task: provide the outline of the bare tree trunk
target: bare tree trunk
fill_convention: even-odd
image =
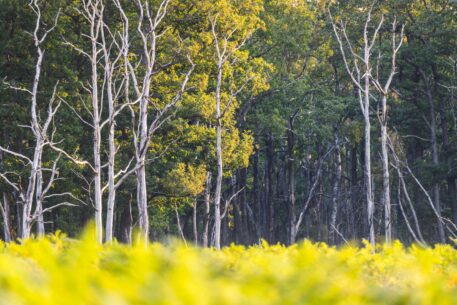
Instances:
[[[381,94],[381,113],[379,117],[379,121],[381,126],[381,149],[383,184],[383,201],[385,220],[384,218],[385,236],[386,244],[391,244],[392,235],[391,199],[390,184],[389,161],[387,141],[388,136],[387,133],[387,122],[388,118],[387,113],[387,98],[393,78],[396,73],[396,56],[402,45],[404,34],[404,26],[402,27],[400,37],[398,43],[396,38],[397,24],[396,19],[393,20],[392,27],[392,32],[391,55],[392,57],[390,73],[384,85],[381,85],[378,74],[372,80],[376,88]],[[379,69],[381,58],[381,54],[379,53],[377,65]]]
[[[365,137],[364,146],[364,168],[365,186],[367,206],[367,214],[369,234],[369,240],[373,247],[375,246],[374,214],[374,205],[372,188],[371,163],[371,124],[369,116],[369,106],[370,108],[369,96],[370,95],[366,94],[364,100],[364,139]],[[369,80],[367,76],[365,79],[365,90],[369,90]]]
[[[100,31],[102,40],[102,45],[105,63],[104,68],[106,93],[106,97],[108,106],[109,116],[107,121],[108,127],[108,193],[107,206],[105,230],[105,242],[112,242],[113,236],[114,212],[116,197],[115,172],[115,161],[117,150],[115,142],[115,125],[116,113],[115,109],[117,97],[113,94],[113,82],[114,66],[115,64],[122,54],[120,51],[112,63],[111,58],[111,49],[109,46],[105,36],[105,30],[104,28]]]
[[[255,211],[255,215],[252,215],[253,219],[252,219],[255,227],[256,233],[255,239],[256,243],[261,236],[262,232],[262,220],[261,197],[259,185],[259,168],[258,162],[259,156],[259,152],[257,149],[254,151],[253,162],[253,194],[252,199]]]
[[[385,211],[385,219],[384,217],[385,225],[385,236],[386,244],[390,244],[392,237],[391,207],[390,184],[389,164],[389,160],[387,142],[387,98],[384,94],[381,101],[382,105],[381,116],[381,150],[382,164],[383,186],[383,203]]]
[[[351,210],[352,220],[349,225],[351,229],[352,233],[351,238],[357,238],[358,234],[356,228],[356,224],[355,220],[359,217],[354,215],[356,212],[358,215],[358,209],[354,209],[357,205],[357,196],[358,180],[357,167],[358,169],[357,151],[356,147],[352,147],[350,151],[350,188],[350,192],[351,200],[350,198],[351,205],[350,212]]]
[[[137,203],[139,212],[139,216],[140,240],[147,242],[149,239],[149,216],[147,206],[147,194],[146,173],[144,163],[144,159],[143,161],[139,161],[141,165],[140,166],[136,173],[137,181]]]
[[[273,221],[273,164],[274,160],[273,143],[273,136],[270,130],[267,136],[266,141],[266,162],[267,164],[265,176],[265,201],[264,221],[265,225],[264,228],[265,230],[263,234],[265,239],[270,242],[272,241]]]
[[[101,163],[101,132],[100,121],[101,123],[98,95],[98,70],[97,66],[98,62],[98,51],[97,40],[100,30],[101,23],[100,16],[99,20],[94,19],[91,25],[90,34],[92,46],[91,53],[91,83],[92,87],[91,98],[92,105],[93,129],[93,142],[94,174],[93,178],[94,182],[94,197],[95,219],[96,241],[101,244],[103,240],[102,203]],[[93,11],[94,18],[98,12]]]
[[[295,206],[296,202],[295,193],[295,173],[294,162],[295,156],[294,152],[295,146],[295,133],[293,127],[294,120],[296,115],[298,112],[297,110],[289,119],[289,125],[287,131],[287,162],[288,184],[288,189],[289,229],[289,243],[291,244],[295,243],[295,239],[296,235],[295,228],[296,215],[295,211],[296,207]]]
[[[195,198],[193,206],[193,218],[192,220],[193,228],[194,242],[195,246],[198,246],[198,231],[197,214],[197,201]]]
[[[54,89],[53,93],[48,105],[48,114],[46,120],[42,121],[38,105],[38,90],[41,74],[41,70],[44,54],[42,47],[47,36],[56,26],[60,11],[56,15],[53,26],[46,30],[42,30],[41,13],[41,9],[37,0],[33,0],[28,4],[36,16],[36,21],[34,30],[32,35],[37,54],[35,65],[35,72],[31,90],[17,87],[7,84],[9,88],[19,91],[26,91],[30,96],[31,129],[34,137],[34,151],[31,159],[20,153],[11,151],[0,146],[0,151],[10,154],[25,161],[30,168],[29,175],[25,192],[23,191],[20,180],[18,183],[12,181],[4,174],[0,173],[0,177],[15,190],[18,199],[18,203],[22,203],[22,217],[17,215],[20,219],[19,230],[21,239],[26,239],[30,237],[32,224],[38,219],[39,223],[38,228],[38,232],[40,235],[44,234],[43,215],[44,211],[41,205],[45,195],[50,188],[55,179],[57,159],[54,163],[51,173],[51,177],[47,186],[43,190],[42,161],[44,147],[52,143],[52,134],[49,138],[48,130],[59,107],[60,102],[55,108],[53,104],[56,96],[57,83]],[[36,202],[35,210],[32,215],[33,203]]]
[[[336,223],[338,211],[338,206],[340,191],[340,185],[342,174],[342,165],[341,152],[338,134],[336,128],[334,132],[335,142],[335,164],[336,168],[332,196],[332,206],[330,220],[329,225],[329,243],[336,244],[335,232],[337,231]]]
[[[175,212],[176,220],[179,233],[181,238],[185,245],[187,245],[187,242],[183,231],[183,227],[182,227],[178,210],[178,208],[176,202],[174,206]]]
[[[10,214],[10,206],[9,199],[6,193],[3,193],[3,201],[1,204],[1,210],[3,218],[4,240],[6,243],[11,242],[12,238],[11,235]]]
[[[44,220],[43,213],[42,198],[43,182],[43,178],[42,171],[40,170],[37,175],[36,196],[36,209],[38,213],[37,218],[37,236],[42,238],[45,234]],[[42,162],[40,159],[40,169],[41,167]]]
[[[147,157],[150,143],[154,134],[168,119],[168,113],[176,104],[181,98],[186,88],[187,83],[192,72],[195,66],[188,56],[191,67],[181,84],[181,89],[170,102],[168,101],[163,105],[154,104],[151,100],[151,82],[154,75],[158,73],[156,65],[157,53],[157,44],[158,40],[168,29],[167,27],[159,32],[159,27],[166,15],[170,0],[164,0],[160,2],[155,12],[153,12],[148,1],[140,0],[134,1],[138,11],[137,33],[140,39],[140,45],[142,49],[141,62],[136,63],[132,63],[129,57],[129,47],[131,43],[129,40],[129,21],[127,15],[123,9],[119,0],[114,0],[114,2],[124,20],[124,32],[122,36],[123,46],[123,58],[128,71],[126,93],[131,82],[136,96],[136,101],[127,103],[130,106],[139,102],[138,110],[131,107],[133,141],[135,149],[135,167],[126,171],[116,184],[116,186],[132,173],[136,173],[137,187],[137,201],[139,216],[140,238],[143,242],[147,243],[149,239],[149,224],[146,171]],[[148,121],[148,110],[152,105],[156,110],[152,123]],[[134,66],[142,64],[145,67],[141,71]],[[129,99],[128,92],[125,99]],[[143,72],[142,76],[139,75]]]
[[[205,210],[204,227],[204,231],[203,235],[202,242],[203,247],[208,247],[209,230],[210,212],[211,189],[211,172],[207,172],[206,184],[205,191]]]
[[[115,203],[116,199],[115,176],[114,168],[115,164],[115,160],[116,148],[114,138],[114,122],[110,122],[109,133],[108,137],[109,143],[109,149],[108,172],[108,192],[107,209],[105,231],[105,242],[111,242],[113,237],[114,210]]]
[[[216,93],[216,147],[217,169],[217,174],[215,196],[214,204],[215,210],[215,241],[214,239],[216,249],[220,249],[221,245],[220,243],[221,233],[221,214],[220,209],[221,195],[223,172],[222,150],[221,125],[221,96],[222,74],[222,67],[221,62],[218,67],[218,71]]]
[[[221,99],[223,80],[223,73],[224,63],[232,64],[230,60],[234,52],[240,49],[245,43],[247,38],[253,33],[249,31],[244,34],[244,39],[240,42],[236,42],[233,45],[233,34],[236,30],[236,26],[235,29],[232,33],[219,33],[216,26],[218,19],[217,13],[214,17],[208,15],[211,26],[211,33],[213,37],[215,47],[217,71],[216,92],[215,100],[216,120],[216,148],[217,170],[216,184],[214,204],[215,208],[215,225],[214,246],[218,249],[220,249],[221,243],[221,212],[220,208],[222,187],[223,171],[222,144],[222,119],[228,109],[233,101],[251,79],[247,74],[246,77],[246,82],[235,91],[230,90],[229,95],[229,99],[226,105],[223,105]]]
[[[92,178],[94,183],[93,192],[94,217],[95,227],[95,233],[97,242],[101,244],[103,240],[102,203],[102,189],[101,172],[102,168],[101,159],[101,106],[102,102],[99,98],[98,83],[99,79],[98,70],[99,53],[102,51],[99,46],[99,38],[102,30],[104,6],[102,0],[88,0],[83,2],[84,17],[88,23],[89,27],[89,32],[86,36],[90,42],[90,52],[85,52],[67,41],[67,44],[71,46],[87,57],[90,62],[91,71],[90,86],[90,95],[92,108],[91,111],[92,123],[90,124],[92,129],[92,146],[93,162],[91,166],[93,174]]]
[[[351,42],[346,32],[346,25],[340,21],[337,27],[330,12],[329,13],[332,22],[332,26],[339,45],[346,70],[358,92],[359,100],[364,120],[364,168],[365,188],[367,205],[368,233],[370,243],[375,249],[374,208],[375,210],[372,185],[371,154],[371,133],[370,110],[370,98],[371,72],[372,68],[370,62],[373,48],[378,37],[378,34],[384,21],[383,16],[374,31],[370,42],[369,31],[372,16],[373,4],[369,10],[364,24],[363,35],[362,55],[356,54]],[[346,47],[344,42],[346,42],[349,53],[348,57]],[[352,63],[348,60],[352,59]]]
[[[11,241],[11,234],[10,227],[11,229],[10,220],[10,205],[8,196],[6,192],[4,191],[2,195],[3,202],[0,202],[0,209],[2,214],[3,220],[4,241],[8,243],[9,242]],[[3,155],[4,157],[3,151],[0,150],[0,167],[3,167]]]

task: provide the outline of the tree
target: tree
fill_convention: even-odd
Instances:
[[[213,3],[208,16],[211,27],[211,33],[215,49],[215,63],[217,70],[215,89],[216,144],[217,173],[216,180],[216,186],[214,198],[215,216],[215,233],[214,246],[219,250],[221,246],[221,203],[223,171],[224,171],[223,160],[222,126],[224,117],[236,98],[255,77],[258,77],[255,72],[249,68],[238,70],[242,63],[238,61],[246,60],[248,55],[247,51],[241,50],[252,35],[261,25],[261,21],[258,16],[262,10],[262,5],[260,1],[254,0],[242,3],[235,1],[218,1],[217,4]],[[260,80],[253,84],[259,87]],[[236,81],[235,77],[241,78]]]
[[[383,23],[383,17],[378,23],[371,37],[369,31],[372,19],[373,3],[369,9],[367,15],[364,25],[363,31],[362,54],[357,54],[358,47],[354,47],[348,36],[346,29],[346,24],[341,21],[337,23],[333,18],[329,9],[329,13],[331,20],[333,29],[338,42],[342,58],[343,58],[346,70],[350,77],[357,91],[360,105],[364,119],[364,169],[367,209],[367,214],[369,230],[369,238],[370,242],[374,247],[375,243],[374,214],[374,201],[372,187],[371,152],[371,135],[370,104],[371,74],[372,70],[371,57],[373,48],[378,38],[379,32]]]
[[[131,106],[133,142],[135,150],[135,166],[125,173],[124,178],[135,172],[137,183],[137,202],[139,214],[139,223],[141,240],[148,241],[149,237],[149,219],[146,174],[147,156],[151,140],[157,130],[169,119],[170,111],[182,97],[186,89],[187,84],[194,68],[192,60],[187,55],[190,67],[181,82],[181,86],[174,95],[164,97],[169,100],[158,101],[151,96],[152,91],[151,84],[153,80],[162,69],[157,61],[157,46],[159,39],[168,32],[169,28],[161,29],[161,24],[166,16],[170,0],[161,1],[154,14],[148,2],[137,0],[135,3],[138,11],[137,24],[137,33],[140,39],[141,53],[140,63],[145,67],[139,71],[137,65],[129,56],[130,50],[129,20],[118,0],[117,7],[123,17],[124,34],[122,38],[124,47],[124,61],[128,64],[129,82],[126,86],[133,86],[134,101],[130,101],[130,96],[126,96],[128,103],[134,104],[138,103],[138,111]],[[154,108],[154,116],[152,122],[148,120],[150,108]]]
[[[25,191],[22,187],[20,181],[15,182],[8,178],[8,173],[0,173],[0,177],[17,192],[22,205],[21,238],[26,239],[30,237],[32,225],[36,220],[38,224],[37,232],[40,237],[44,235],[44,226],[43,213],[59,205],[43,209],[43,201],[50,196],[48,193],[53,185],[58,175],[57,164],[60,158],[60,155],[54,159],[52,168],[45,168],[43,164],[43,152],[46,146],[52,146],[54,132],[49,132],[51,125],[60,106],[60,101],[56,105],[57,83],[55,86],[51,97],[48,103],[47,115],[46,119],[42,122],[38,106],[38,100],[39,94],[38,89],[40,82],[41,72],[44,55],[43,44],[49,34],[55,29],[59,17],[60,11],[56,15],[53,26],[45,30],[42,29],[42,17],[41,8],[37,0],[33,0],[28,4],[36,16],[36,21],[32,36],[36,52],[35,72],[31,90],[6,83],[6,86],[13,90],[25,92],[30,98],[30,110],[31,118],[30,125],[34,138],[34,152],[32,158],[4,147],[0,146],[0,150],[4,153],[20,159],[30,168]],[[46,184],[44,178],[44,171],[49,172],[48,180]],[[7,215],[4,207],[3,210],[4,217]],[[6,196],[4,197],[5,205],[7,202]],[[35,208],[32,207],[35,202]]]
[[[396,38],[397,26],[397,22],[395,18],[392,24],[392,39],[391,64],[390,71],[384,84],[380,83],[379,67],[381,59],[381,54],[379,51],[377,72],[376,75],[372,76],[374,84],[381,96],[381,113],[378,117],[381,125],[381,151],[383,183],[383,197],[385,229],[385,236],[387,245],[391,243],[392,235],[391,204],[390,184],[389,165],[388,143],[387,118],[388,120],[387,111],[387,100],[389,92],[394,76],[397,72],[397,65],[396,61],[397,55],[402,45],[404,36],[404,26],[402,26],[398,43]]]

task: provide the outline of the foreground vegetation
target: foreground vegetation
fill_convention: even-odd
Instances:
[[[69,240],[59,235],[37,240],[28,240],[22,244],[2,244],[0,256],[0,304],[200,304],[359,304],[457,304],[457,251],[447,244],[425,249],[415,246],[405,249],[399,242],[389,247],[380,246],[374,255],[368,244],[363,247],[348,246],[338,249],[321,244],[306,242],[290,247],[262,245],[248,248],[233,246],[225,248],[220,251],[190,247],[180,244],[174,244],[166,246],[160,244],[128,246],[116,244],[101,246],[96,243],[92,231],[79,241]]]

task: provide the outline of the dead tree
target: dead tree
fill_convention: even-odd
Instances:
[[[384,84],[381,84],[379,72],[379,68],[381,60],[381,56],[380,52],[378,58],[377,73],[372,78],[373,83],[381,96],[381,110],[378,116],[381,128],[381,152],[382,164],[383,186],[383,196],[385,235],[386,244],[391,244],[392,234],[391,209],[390,178],[389,169],[389,161],[387,137],[388,137],[387,130],[388,128],[387,101],[391,85],[397,69],[396,61],[397,55],[402,45],[404,33],[404,25],[401,29],[401,33],[398,42],[396,37],[397,25],[396,18],[392,23],[392,32],[391,61],[391,68],[388,77]]]
[[[9,243],[12,239],[11,233],[10,216],[10,201],[8,197],[8,194],[4,191],[0,200],[4,200],[0,202],[0,210],[2,214],[3,220],[4,241]],[[0,151],[0,167],[3,168],[3,151]]]
[[[216,59],[215,63],[217,67],[217,73],[215,95],[216,131],[216,153],[217,167],[216,186],[214,198],[215,227],[214,240],[214,246],[220,250],[221,242],[221,201],[223,170],[222,139],[222,120],[232,103],[248,84],[252,80],[252,76],[246,75],[245,81],[235,90],[230,90],[228,101],[223,105],[222,97],[224,81],[223,79],[224,67],[226,64],[233,65],[234,63],[229,61],[234,57],[234,53],[241,49],[252,35],[252,31],[246,32],[240,41],[234,41],[233,36],[238,30],[235,25],[232,29],[224,33],[220,33],[217,28],[219,15],[209,16],[212,35],[216,53]]]
[[[92,121],[89,122],[85,120],[75,111],[74,111],[82,121],[92,129],[93,137],[93,143],[92,147],[93,153],[93,160],[91,164],[87,163],[91,169],[93,186],[90,187],[93,191],[93,196],[92,200],[95,211],[94,215],[95,221],[96,238],[97,242],[102,243],[103,239],[103,229],[102,212],[103,208],[102,199],[102,169],[101,150],[102,140],[101,136],[102,132],[102,101],[99,90],[99,69],[98,65],[102,51],[99,42],[100,37],[103,30],[103,16],[105,7],[102,0],[81,0],[81,9],[75,8],[80,15],[85,19],[89,27],[88,33],[83,35],[90,41],[90,51],[86,51],[70,42],[66,41],[65,43],[87,58],[90,64],[91,70],[90,80],[87,85],[82,85],[90,96],[91,107],[84,105]],[[74,158],[65,154],[73,160]]]
[[[338,205],[340,193],[340,187],[342,175],[342,162],[340,145],[340,141],[337,128],[335,126],[334,130],[335,152],[335,168],[336,168],[333,186],[332,195],[332,204],[330,221],[329,226],[329,243],[335,244],[336,242],[335,233],[337,233],[337,225],[336,223],[338,211]]]
[[[140,240],[147,242],[149,238],[149,222],[146,173],[146,166],[150,161],[148,157],[149,146],[155,133],[171,116],[171,111],[182,97],[186,89],[187,84],[195,66],[188,55],[187,58],[190,64],[190,68],[185,75],[175,96],[161,105],[151,100],[151,81],[161,70],[157,62],[157,45],[161,37],[167,32],[167,28],[161,30],[160,27],[168,12],[169,0],[162,0],[154,13],[148,1],[138,0],[134,1],[138,11],[136,31],[140,38],[141,54],[141,61],[136,63],[127,55],[134,50],[129,49],[131,44],[129,32],[129,18],[119,0],[114,0],[115,4],[122,17],[124,32],[122,36],[123,54],[123,60],[126,65],[126,88],[127,92],[125,96],[129,105],[137,104],[137,107],[130,107],[132,122],[133,143],[135,151],[135,159],[133,165],[121,175],[116,185],[120,184],[129,176],[134,173],[137,181],[137,202],[139,214]],[[140,65],[144,65],[143,74],[135,68]],[[130,85],[133,89],[133,99],[128,92]],[[150,120],[151,108],[156,109]]]
[[[42,65],[45,52],[43,45],[47,37],[55,29],[60,14],[60,10],[55,16],[53,26],[46,30],[42,29],[42,13],[38,0],[33,0],[28,4],[36,16],[36,20],[34,30],[32,34],[34,44],[37,54],[35,65],[35,72],[31,90],[21,87],[15,86],[4,81],[8,88],[19,91],[25,92],[30,98],[30,109],[31,119],[29,128],[31,129],[34,139],[33,155],[30,158],[25,155],[1,146],[0,149],[3,154],[10,155],[19,158],[28,169],[28,176],[24,187],[21,182],[10,177],[12,175],[18,178],[19,174],[10,172],[0,173],[0,177],[11,187],[17,192],[19,200],[18,204],[22,204],[22,213],[20,229],[20,238],[25,239],[30,237],[33,223],[37,222],[37,233],[39,237],[45,234],[44,221],[43,216],[45,212],[62,205],[73,205],[67,202],[62,202],[46,208],[43,207],[43,203],[48,199],[54,197],[59,197],[70,194],[65,193],[59,194],[48,194],[58,179],[59,174],[57,166],[60,158],[60,154],[52,161],[53,165],[52,168],[43,168],[43,156],[45,147],[54,147],[53,137],[55,133],[55,129],[50,131],[52,127],[55,116],[61,104],[57,97],[57,90],[58,84],[55,85],[52,95],[48,103],[47,112],[47,116],[45,120],[41,119],[42,116],[38,105],[39,95],[38,89],[42,72]],[[3,207],[2,212],[6,213],[5,207]]]
[[[211,178],[212,174],[208,171],[206,176],[205,193],[204,201],[205,203],[205,212],[204,225],[204,229],[202,239],[202,246],[204,247],[208,247],[209,233],[210,213],[211,190]]]
[[[329,13],[332,25],[346,70],[350,78],[358,93],[359,101],[364,120],[364,160],[365,165],[364,172],[368,222],[369,230],[369,241],[374,247],[375,243],[374,212],[374,203],[372,183],[371,156],[371,134],[370,105],[371,73],[372,71],[371,58],[373,48],[377,40],[379,32],[383,23],[383,17],[379,22],[375,28],[371,38],[369,30],[372,20],[373,3],[369,10],[364,24],[363,33],[363,41],[361,54],[358,54],[347,34],[345,22],[336,22],[333,18],[329,9]]]
[[[129,76],[127,62],[121,63],[121,59],[126,59],[128,52],[128,28],[128,20],[125,15],[121,15],[124,27],[120,30],[112,29],[105,21],[105,6],[102,0],[84,0],[82,4],[82,9],[76,9],[85,19],[89,27],[89,34],[85,35],[89,40],[91,48],[88,52],[66,40],[66,43],[85,56],[90,63],[91,67],[90,81],[88,86],[82,85],[90,95],[91,107],[85,107],[91,120],[87,122],[80,113],[72,106],[66,103],[70,107],[80,120],[93,130],[93,162],[82,162],[90,167],[92,174],[93,203],[95,210],[96,239],[100,244],[103,240],[103,222],[102,218],[103,204],[103,195],[107,192],[105,232],[105,242],[111,242],[113,238],[113,227],[116,192],[125,180],[124,176],[130,168],[133,160],[116,172],[116,157],[118,150],[115,139],[116,123],[117,116],[137,102],[128,100],[128,84]],[[102,149],[104,141],[108,141],[108,159],[105,164],[102,160]],[[107,168],[107,181],[102,181],[101,173],[103,168]],[[107,139],[102,139],[102,132],[105,128],[109,129]],[[103,104],[108,105],[108,116],[103,116]],[[73,162],[78,160],[65,153]],[[125,92],[124,101],[120,102],[121,97]],[[115,1],[116,6],[120,6],[119,2]]]

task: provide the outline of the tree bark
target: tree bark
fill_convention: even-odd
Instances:
[[[211,172],[207,172],[206,180],[205,195],[205,211],[204,226],[204,230],[202,240],[202,246],[204,247],[208,247],[209,235],[210,210],[211,190]]]
[[[367,207],[367,215],[369,230],[369,240],[372,246],[375,247],[375,242],[374,215],[375,209],[374,205],[372,187],[372,183],[371,156],[371,133],[370,110],[370,76],[367,72],[364,77],[364,99],[363,106],[364,128],[364,134],[365,142],[364,140],[365,149],[364,151],[365,165],[364,169]],[[366,45],[365,50],[365,54],[366,71],[368,71],[371,69],[369,65],[370,56],[370,52]]]
[[[7,243],[11,242],[12,238],[11,234],[10,215],[10,204],[9,199],[6,193],[3,193],[3,201],[1,204],[2,206],[1,213],[2,211],[3,221],[4,241]]]
[[[337,223],[336,223],[338,211],[338,206],[340,191],[340,185],[342,174],[342,165],[341,152],[337,130],[335,129],[334,133],[335,143],[335,174],[333,186],[332,197],[332,204],[330,220],[329,225],[329,243],[336,244],[336,238],[335,233],[337,229]]]
[[[381,128],[381,153],[383,184],[383,198],[385,229],[385,238],[386,244],[390,245],[392,238],[392,231],[391,208],[390,178],[389,167],[389,160],[387,142],[387,136],[388,138],[387,129],[387,96],[383,95],[381,99],[381,114],[380,118]]]
[[[272,242],[273,225],[274,227],[273,220],[273,164],[274,160],[273,141],[273,136],[270,130],[267,136],[266,141],[266,159],[267,165],[265,179],[265,216],[264,220],[265,226],[264,237],[267,241]]]
[[[296,113],[290,117],[287,132],[287,162],[288,184],[288,201],[289,223],[289,244],[294,244],[296,235],[295,229],[296,215],[295,209],[296,211],[295,183],[295,169],[294,164],[295,156],[294,152],[295,146],[295,134],[293,125],[295,116],[298,112],[294,112]]]
[[[193,219],[192,217],[193,232],[194,242],[195,246],[198,246],[198,231],[197,214],[197,201],[195,198],[193,205]]]
[[[221,114],[221,97],[222,75],[222,64],[219,62],[217,79],[216,96],[216,147],[217,169],[216,187],[214,204],[215,210],[215,238],[214,240],[216,249],[220,249],[221,245],[221,214],[220,210],[221,196],[222,185],[223,171],[222,148],[222,137]]]

